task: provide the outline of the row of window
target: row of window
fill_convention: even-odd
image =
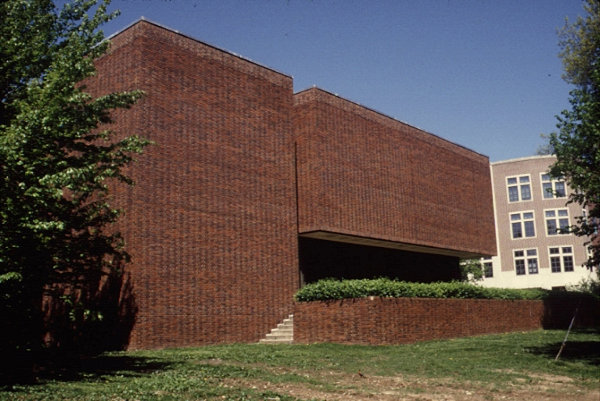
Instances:
[[[574,271],[573,250],[572,246],[564,246],[560,247],[549,247],[548,250],[550,262],[551,273],[569,272]],[[536,247],[529,249],[513,250],[515,271],[517,275],[534,274],[538,274],[538,255]]]
[[[520,176],[506,177],[509,202],[516,202],[532,200],[531,180],[530,175],[524,175]],[[566,197],[566,188],[564,180],[560,180],[552,179],[550,175],[545,173],[541,174],[542,194],[543,199],[562,198]]]
[[[527,238],[532,238],[536,236],[533,211],[528,211],[524,212],[510,213],[512,239]],[[544,210],[544,214],[546,230],[546,234],[549,236],[564,234],[568,234],[569,220],[568,209],[550,209]]]

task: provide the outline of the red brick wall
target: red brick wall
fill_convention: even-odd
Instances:
[[[293,96],[292,78],[143,20],[112,38],[112,51],[97,61],[98,76],[86,83],[95,95],[126,89],[141,89],[147,94],[131,111],[115,113],[115,128],[121,135],[137,134],[155,141],[128,171],[137,184],[134,188],[114,187],[115,203],[126,211],[119,225],[133,260],[128,269],[138,310],[129,348],[147,348],[258,340],[293,309],[293,295],[300,283],[298,263],[298,234],[321,230],[439,250],[454,263],[457,256],[495,253],[494,233],[488,158],[315,88]]]
[[[454,251],[454,256],[467,256],[471,254],[495,254],[495,237],[491,187],[488,158],[435,136],[323,91],[315,88],[296,94],[294,121],[297,139],[299,233],[305,234],[317,231],[325,231]]]
[[[460,299],[388,298],[375,297],[337,301],[297,303],[294,312],[294,341],[298,343],[329,342],[357,344],[398,344],[437,339],[535,329],[541,328],[544,314],[544,306],[542,301],[519,301]]]
[[[137,185],[131,189],[117,188],[115,201],[127,211],[119,224],[133,259],[129,268],[138,312],[129,348],[180,346],[220,342],[257,341],[293,309],[292,295],[298,289],[297,240],[292,125],[292,78],[142,20],[112,38],[112,52],[97,61],[98,76],[89,86],[97,93],[133,88],[145,90],[146,96],[125,115],[118,113],[115,128],[127,134],[138,134],[155,141],[129,170]]]
[[[600,302],[588,299],[582,302],[578,299],[522,300],[450,299],[406,298],[388,298],[372,297],[367,298],[296,303],[294,313],[294,342],[299,343],[332,342],[354,344],[400,344],[421,341],[546,328],[551,329],[567,329],[575,311],[578,308],[574,327],[600,327]]]

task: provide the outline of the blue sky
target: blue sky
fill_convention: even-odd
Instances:
[[[314,85],[488,156],[494,161],[533,155],[542,141],[540,134],[555,131],[556,115],[569,106],[568,97],[570,87],[562,81],[557,32],[568,16],[571,21],[584,12],[581,0],[258,0],[113,0],[111,9],[121,9],[122,15],[103,27],[106,35],[115,33],[143,16],[148,19],[220,48],[230,51],[293,77],[295,92]]]

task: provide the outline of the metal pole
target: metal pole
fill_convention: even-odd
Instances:
[[[566,344],[567,340],[578,311],[579,305],[578,305],[576,309],[572,318],[565,337],[561,346],[555,358],[556,362],[559,358]]]

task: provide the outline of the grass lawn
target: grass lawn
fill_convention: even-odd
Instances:
[[[301,345],[264,345],[254,344],[218,345],[195,348],[109,353],[81,362],[77,367],[41,372],[38,384],[14,386],[0,389],[0,400],[264,400],[277,401],[300,400],[595,400],[600,399],[600,331],[576,331],[572,333],[559,361],[555,363],[554,358],[565,335],[564,331],[540,331],[494,335],[394,346],[354,346],[331,344]]]

